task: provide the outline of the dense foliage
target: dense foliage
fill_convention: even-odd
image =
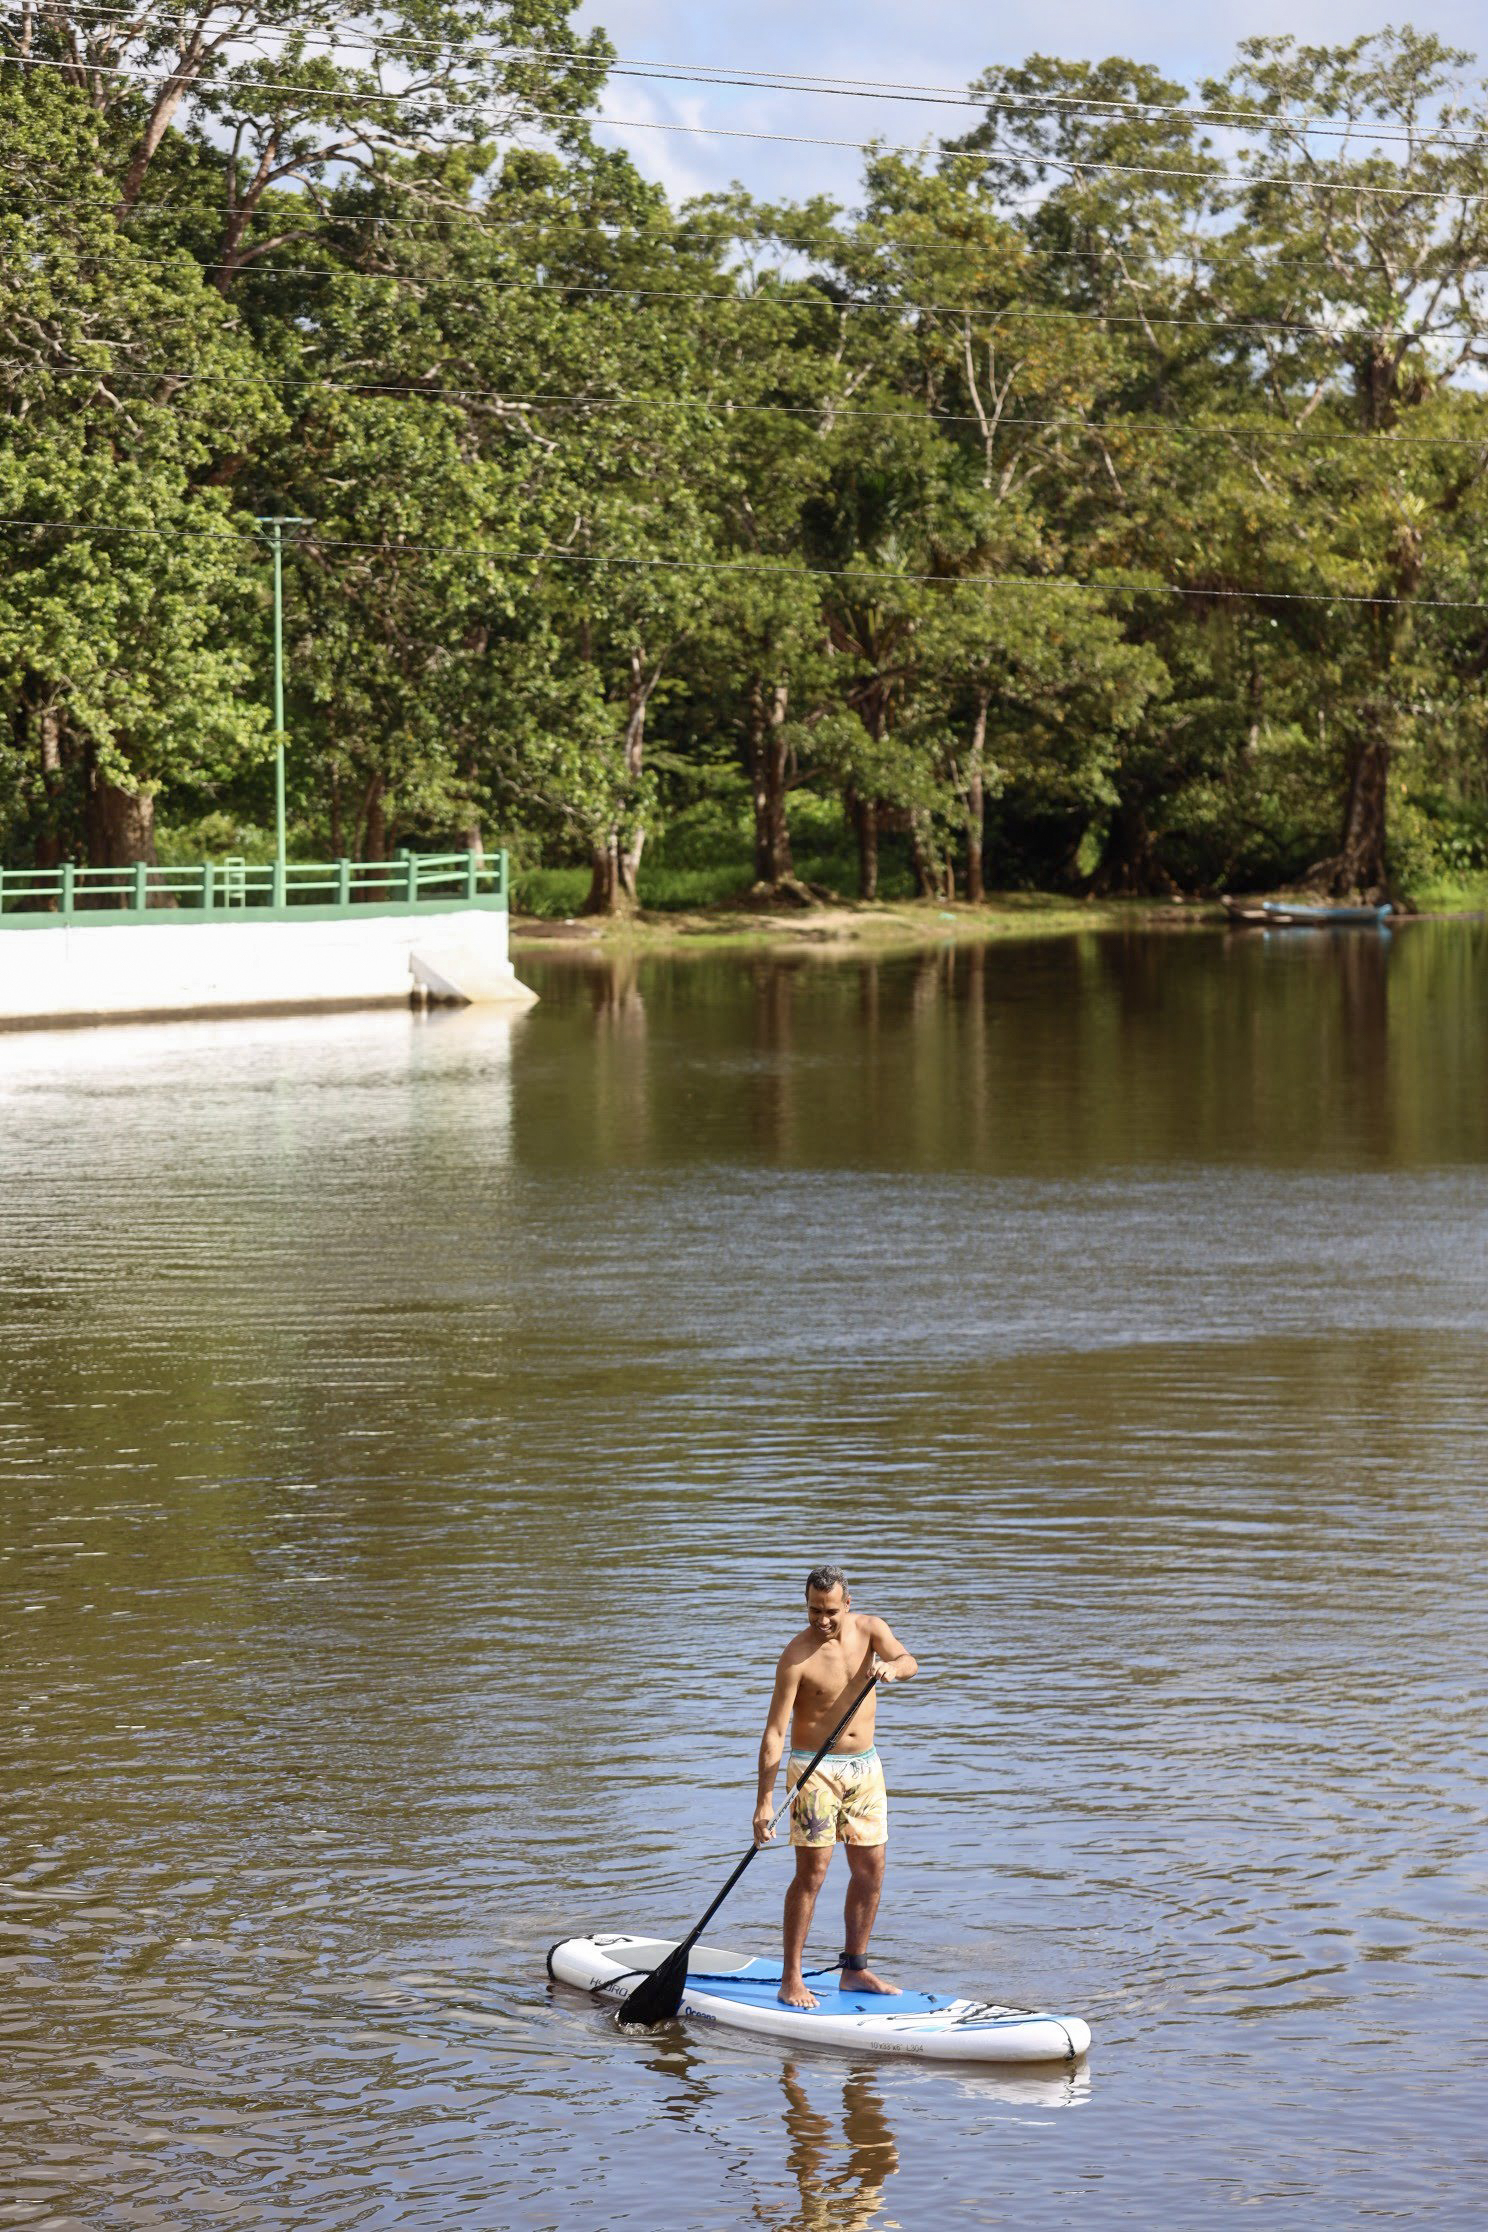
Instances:
[[[1463,57],[1407,30],[1332,49],[1247,41],[1227,78],[1191,94],[1138,63],[1035,60],[981,78],[969,134],[919,151],[869,150],[857,209],[720,196],[679,210],[587,130],[610,49],[573,31],[566,0],[406,1],[372,17],[336,1],[115,9],[25,2],[0,36],[0,236],[5,422],[0,451],[0,857],[108,861],[261,846],[269,814],[268,573],[258,517],[294,515],[286,570],[292,837],[307,853],[500,840],[526,863],[583,869],[592,907],[627,907],[657,863],[798,892],[821,876],[872,895],[890,871],[943,894],[1034,882],[1124,892],[1311,877],[1324,889],[1398,890],[1488,866],[1488,212],[1484,102]]]

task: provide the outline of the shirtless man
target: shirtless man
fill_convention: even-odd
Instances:
[[[845,1843],[850,1873],[845,1906],[845,1949],[840,1962],[854,1989],[886,1993],[899,1991],[868,1968],[867,1952],[884,1878],[887,1836],[887,1797],[874,1739],[877,1691],[871,1691],[812,1776],[790,1816],[796,1872],[785,1898],[783,1975],[778,1997],[784,2004],[806,2008],[819,2004],[803,1980],[802,1961],[811,1919],[837,1840]],[[754,1833],[757,1846],[772,1839],[773,1791],[788,1727],[792,1745],[786,1787],[793,1785],[871,1670],[883,1682],[910,1679],[918,1665],[878,1616],[853,1614],[846,1578],[836,1566],[819,1566],[806,1577],[807,1626],[787,1647],[777,1666],[773,1697],[760,1750]]]

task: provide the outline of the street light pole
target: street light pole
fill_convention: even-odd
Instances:
[[[282,533],[285,526],[311,523],[298,515],[258,515],[254,521],[259,530],[270,530],[273,559],[274,604],[273,640],[274,654],[275,798],[275,826],[276,840],[273,903],[281,908],[285,903],[287,872],[285,763],[282,553]]]

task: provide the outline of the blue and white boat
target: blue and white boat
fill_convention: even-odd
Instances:
[[[1386,923],[1394,911],[1390,903],[1375,905],[1343,905],[1294,903],[1283,901],[1262,902],[1262,912],[1269,926],[1284,927],[1290,926],[1331,928],[1348,927],[1380,927]]]

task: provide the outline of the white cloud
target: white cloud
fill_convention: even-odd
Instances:
[[[650,85],[620,80],[607,85],[600,106],[600,117],[621,119],[597,135],[603,143],[624,146],[643,175],[662,183],[674,204],[712,190],[717,182],[710,154],[711,141],[669,131],[643,129],[648,122],[696,125],[708,122],[702,97],[667,98]]]
[[[1311,43],[1343,43],[1392,20],[1393,8],[1362,16],[1358,0],[1263,0],[1239,20],[1224,12],[1175,7],[1170,0],[1141,0],[1117,12],[1095,0],[1048,0],[1035,12],[992,11],[983,0],[928,0],[916,9],[899,0],[861,0],[851,8],[780,0],[702,8],[676,0],[582,0],[578,22],[604,25],[622,56],[962,88],[990,63],[1022,61],[1031,51],[1085,60],[1116,53],[1152,63],[1187,85],[1225,69],[1241,36],[1289,33]],[[686,88],[616,77],[607,90],[605,109],[614,116],[704,124],[819,139],[913,144],[958,129],[956,111],[899,104],[884,98],[844,99],[820,94]],[[797,198],[821,190],[851,204],[862,172],[858,154],[829,147],[635,131],[625,138],[637,166],[681,193],[722,189],[737,177],[762,197]],[[1434,0],[1416,26],[1470,51],[1488,47],[1481,0]]]

